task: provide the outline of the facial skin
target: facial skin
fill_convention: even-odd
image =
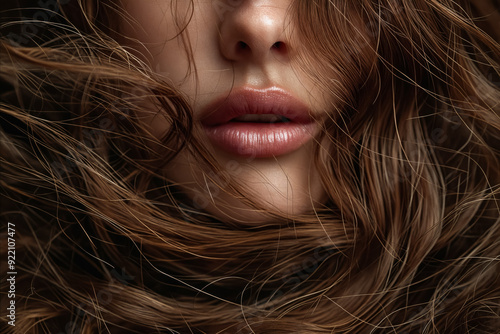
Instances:
[[[328,103],[323,94],[303,72],[292,66],[299,45],[288,10],[292,0],[198,0],[192,1],[146,0],[121,0],[126,17],[120,23],[120,34],[129,38],[123,42],[136,50],[137,54],[158,73],[167,78],[187,97],[194,110],[194,120],[199,122],[208,105],[239,88],[262,89],[277,87],[287,92],[307,106],[314,117],[323,115]],[[292,152],[273,157],[252,157],[229,153],[203,140],[208,151],[212,152],[224,170],[223,175],[214,175],[207,166],[203,166],[186,150],[181,152],[177,158],[163,171],[168,178],[176,182],[193,201],[193,206],[200,208],[224,221],[238,221],[254,223],[264,223],[270,221],[270,217],[256,211],[214,184],[218,184],[223,188],[227,186],[226,175],[241,183],[252,199],[257,199],[265,211],[274,210],[286,216],[296,215],[311,212],[315,205],[323,201],[324,193],[313,162],[313,139],[307,142]],[[150,126],[154,134],[160,137],[168,130],[168,122],[159,114],[145,112],[145,120]],[[193,14],[186,29],[183,33],[193,55],[192,67],[179,34],[179,27],[183,27],[187,17],[193,9]],[[200,139],[205,135],[198,128]]]

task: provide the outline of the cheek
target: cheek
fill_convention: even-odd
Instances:
[[[149,1],[124,0],[124,13],[120,18],[119,41],[126,46],[157,75],[158,79],[163,80],[177,88],[195,109],[206,102],[209,93],[222,93],[215,88],[214,83],[231,82],[231,75],[221,62],[219,50],[219,32],[218,25],[220,21],[213,1]],[[225,85],[225,90],[229,89],[231,85]]]
[[[114,37],[153,72],[161,79],[178,86],[186,78],[189,68],[189,61],[180,32],[187,24],[187,18],[191,17],[190,1],[146,0],[147,1],[122,0],[122,11],[117,18],[118,26],[117,33]],[[144,99],[140,104],[140,111],[138,117],[142,125],[146,127],[148,131],[158,139],[164,138],[172,123],[153,99]]]
[[[131,48],[132,52],[148,65],[156,73],[175,81],[185,77],[189,63],[185,48],[181,36],[181,31],[186,27],[192,11],[190,5],[190,1],[145,1],[123,0],[123,13],[119,18],[118,39],[124,45]]]

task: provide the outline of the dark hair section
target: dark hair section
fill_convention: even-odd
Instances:
[[[115,18],[123,14],[118,1],[76,0],[6,1],[0,5],[0,165],[2,240],[8,240],[10,227],[15,228],[15,326],[0,324],[1,333],[483,333],[494,333],[500,326],[500,29],[498,25],[500,5],[497,0],[398,0],[297,0],[291,9],[302,50],[295,63],[335,98],[317,141],[315,160],[328,200],[315,214],[287,218],[280,223],[249,227],[219,221],[198,207],[159,171],[181,151],[188,150],[211,169],[224,190],[252,202],[235,180],[224,180],[224,172],[194,133],[190,107],[183,95],[116,40],[119,33]],[[154,137],[140,119],[146,100],[151,113],[162,113],[171,128],[162,139]],[[1,279],[2,315],[9,305],[9,281]],[[2,269],[7,267],[8,248],[1,246]],[[234,1],[214,0],[229,6]]]

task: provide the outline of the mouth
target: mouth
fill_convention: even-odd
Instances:
[[[270,114],[245,114],[247,115],[239,116],[229,121],[232,122],[236,122],[257,123],[278,123],[280,122],[287,123],[291,121],[287,117],[278,115]]]
[[[237,156],[263,158],[283,155],[295,151],[301,147],[313,137],[316,127],[310,115],[309,109],[306,105],[284,90],[276,87],[264,89],[257,89],[245,87],[233,91],[226,97],[217,100],[202,111],[202,122],[207,136],[214,146],[219,148],[226,152]]]

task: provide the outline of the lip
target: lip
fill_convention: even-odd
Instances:
[[[246,157],[264,158],[282,155],[293,152],[309,141],[313,137],[316,127],[310,114],[309,108],[301,101],[285,90],[275,87],[260,89],[248,87],[235,89],[227,96],[217,99],[201,111],[201,122],[205,130],[206,135],[213,145],[231,154]],[[264,114],[274,115],[287,118],[289,122],[250,122],[234,121],[234,119],[245,115],[261,115]]]

